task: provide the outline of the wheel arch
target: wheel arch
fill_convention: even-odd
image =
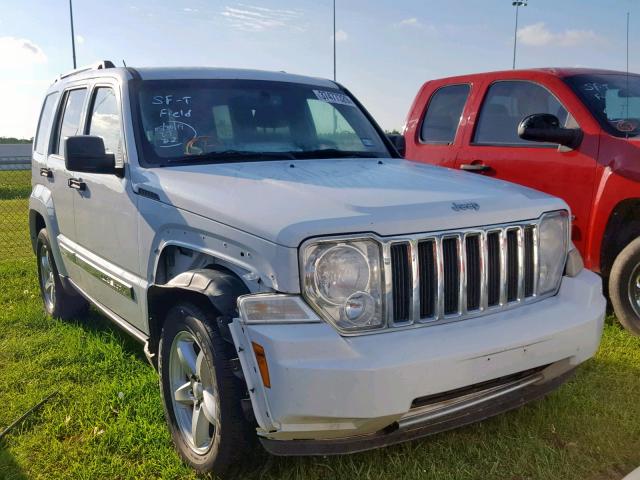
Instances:
[[[169,307],[179,301],[189,301],[203,308],[214,308],[219,315],[217,327],[225,340],[233,342],[227,324],[237,315],[237,298],[242,295],[250,293],[250,289],[242,279],[233,271],[220,265],[212,265],[207,268],[201,268],[182,272],[164,284],[160,285],[156,284],[150,286],[147,292],[147,297],[149,316],[149,350],[153,353],[157,353],[157,348],[165,320],[165,314]]]
[[[632,241],[640,235],[640,198],[627,198],[617,203],[608,217],[600,249],[600,265],[601,273],[606,277],[610,272],[616,258],[623,249]]]
[[[38,211],[30,208],[29,213],[29,225],[30,237],[32,248],[35,254],[36,250],[37,236],[41,229],[46,228],[46,224],[45,219],[42,214]]]
[[[54,258],[60,274],[65,278],[68,274],[59,249],[58,240],[58,235],[59,231],[50,189],[43,185],[36,184],[29,199],[29,233],[32,249],[35,254],[38,233],[42,228],[46,228],[48,232]]]

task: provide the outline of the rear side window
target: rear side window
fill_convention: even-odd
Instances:
[[[62,112],[62,117],[59,123],[58,133],[54,147],[53,152],[64,157],[64,140],[68,137],[78,135],[80,131],[80,127],[82,111],[86,94],[86,89],[77,89],[67,92],[65,99],[64,108]]]
[[[49,137],[54,110],[59,94],[56,92],[48,95],[45,99],[38,124],[35,141],[35,151],[41,154],[46,153],[46,141]]]
[[[541,113],[548,113],[557,116],[563,126],[567,120],[568,112],[551,92],[540,85],[526,81],[499,81],[490,86],[482,105],[474,137],[474,143],[479,144],[522,146],[540,146],[546,144],[519,139],[517,132],[518,126],[522,119],[532,114]]]
[[[104,142],[106,151],[115,155],[119,161],[122,157],[122,140],[120,116],[117,98],[113,89],[108,87],[98,87],[95,91],[92,104],[88,127],[87,131],[89,135],[98,136],[102,138]]]
[[[469,84],[462,84],[442,87],[433,94],[429,102],[422,125],[420,138],[423,143],[439,143],[450,144],[454,141],[464,107],[469,94],[470,88]]]

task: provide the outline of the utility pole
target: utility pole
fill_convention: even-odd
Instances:
[[[336,80],[336,2],[337,1],[333,0],[333,77],[334,83]]]
[[[70,23],[71,33],[72,50],[73,62],[73,68],[76,69],[76,60],[75,41],[74,28],[73,15],[72,0],[69,0]]]
[[[518,20],[519,7],[523,6],[527,6],[528,0],[517,0],[512,2],[512,6],[516,6],[515,20],[514,37],[513,56],[513,60],[512,69],[515,69],[516,61],[517,42]]]
[[[630,12],[627,12],[626,25],[626,71],[628,75],[629,69],[629,32],[630,16]]]

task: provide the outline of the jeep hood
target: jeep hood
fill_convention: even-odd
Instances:
[[[538,218],[545,211],[567,208],[564,201],[527,188],[473,174],[397,159],[320,159],[310,160],[250,162],[241,163],[189,165],[137,170],[133,179],[133,189],[147,197],[158,197],[159,201],[244,231],[283,246],[296,247],[307,238],[326,235],[370,232],[383,236],[456,229]]]

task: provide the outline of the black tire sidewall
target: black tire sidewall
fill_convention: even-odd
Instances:
[[[609,294],[616,316],[619,321],[627,330],[635,335],[640,335],[640,318],[633,308],[629,296],[629,283],[632,274],[637,266],[640,265],[640,238],[636,238],[623,249],[616,259],[611,270],[609,280]]]
[[[213,472],[222,476],[233,464],[236,450],[240,451],[242,446],[233,441],[233,430],[241,429],[245,425],[239,425],[237,416],[229,413],[238,408],[239,402],[237,391],[225,376],[224,370],[227,359],[223,342],[213,324],[214,312],[206,311],[192,304],[185,302],[177,305],[170,309],[167,314],[159,346],[158,365],[161,393],[165,415],[174,445],[185,461],[198,472]],[[219,429],[216,429],[211,447],[203,454],[199,454],[192,449],[182,434],[173,409],[171,385],[169,378],[169,359],[172,343],[177,334],[185,330],[196,338],[213,373],[215,385],[218,393],[218,409]]]

